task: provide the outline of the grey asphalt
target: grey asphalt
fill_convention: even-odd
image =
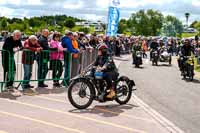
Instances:
[[[133,97],[127,105],[119,106],[116,102],[112,102],[102,103],[94,102],[88,109],[84,110],[77,110],[68,102],[66,88],[52,88],[52,81],[48,81],[49,88],[44,89],[40,88],[36,89],[40,94],[32,96],[27,96],[15,97],[7,93],[0,93],[0,133],[75,133],[109,133],[113,132],[118,133],[170,133],[167,129],[145,111],[144,107]],[[120,60],[118,64],[126,62],[128,60]],[[36,82],[30,84],[37,86],[36,85]],[[123,71],[127,69],[124,67]]]
[[[200,133],[200,102],[199,104],[200,98],[200,80],[196,78],[193,82],[187,81],[188,80],[183,80],[177,67],[175,59],[173,62],[173,65],[170,67],[164,64],[157,67],[155,66],[151,66],[151,62],[145,61],[141,68],[137,69],[131,64],[131,60],[121,63],[119,68],[122,75],[126,75],[134,79],[137,85],[138,89],[135,94],[146,103],[180,128],[187,133]]]

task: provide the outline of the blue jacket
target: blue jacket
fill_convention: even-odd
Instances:
[[[67,50],[71,53],[78,53],[78,50],[73,48],[72,42],[70,38],[65,36],[66,37],[63,37],[61,41],[62,41],[62,44],[63,48],[67,48]]]

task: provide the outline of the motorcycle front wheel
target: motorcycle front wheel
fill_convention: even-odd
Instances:
[[[192,81],[193,81],[194,77],[194,70],[193,66],[190,66],[189,72],[188,76],[189,74],[189,80]]]
[[[95,95],[95,91],[91,83],[86,80],[82,79],[76,79],[76,80],[72,82],[68,89],[68,98],[70,102],[75,108],[80,109],[85,109],[89,107],[92,103],[94,99]]]
[[[170,57],[169,61],[169,65],[172,65],[172,57]]]
[[[122,79],[118,81],[116,87],[116,93],[117,97],[116,97],[115,101],[121,105],[128,103],[132,95],[132,88],[129,87],[127,81],[126,81]]]

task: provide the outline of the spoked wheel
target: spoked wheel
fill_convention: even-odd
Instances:
[[[155,60],[155,65],[158,66],[158,60]]]
[[[172,57],[170,57],[169,62],[169,66],[173,65],[172,64]]]
[[[69,86],[68,91],[68,98],[71,104],[75,107],[79,109],[85,109],[89,107],[92,103],[95,95],[95,92],[93,86],[90,84],[91,83],[85,80],[79,79],[74,81],[73,81],[71,85]]]
[[[189,78],[190,81],[193,81],[194,78],[192,74]]]
[[[189,71],[189,80],[192,81],[193,81],[194,77],[194,71],[192,67]]]
[[[152,61],[152,66],[154,66],[154,61]]]
[[[118,82],[116,86],[116,90],[117,98],[115,99],[117,103],[121,104],[120,105],[128,103],[132,95],[132,88],[130,88],[125,80],[122,80],[118,81]]]

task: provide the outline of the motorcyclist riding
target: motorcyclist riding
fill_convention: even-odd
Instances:
[[[142,49],[142,47],[139,41],[139,39],[136,39],[136,40],[132,47],[132,54],[133,60],[133,64],[135,64],[136,53],[137,51],[141,51]]]
[[[119,75],[118,71],[114,62],[112,58],[108,53],[108,49],[107,45],[102,43],[97,46],[98,52],[98,56],[94,64],[94,66],[103,72],[103,78],[106,82],[107,84],[107,88],[108,92],[110,89],[109,95],[108,93],[107,98],[111,99],[116,95],[115,92],[112,82],[113,80],[117,80],[117,79]]]
[[[189,39],[187,39],[184,41],[184,45],[181,47],[180,51],[181,49],[180,54],[181,57],[190,56],[191,56],[193,52],[194,55],[195,51],[194,53],[194,48],[191,44]],[[185,57],[182,61],[179,57],[178,62],[178,64],[181,72],[183,70],[184,64],[187,59]]]
[[[163,53],[166,47],[164,44],[162,39],[160,40],[159,41],[159,53],[162,53]],[[164,58],[162,54],[161,55],[161,57]]]
[[[164,44],[162,39],[160,39],[159,42],[159,48],[162,53],[165,48],[166,48]]]
[[[157,39],[153,39],[153,41],[150,45],[150,60],[152,60],[152,56],[153,54],[152,55],[153,52],[158,50],[159,46],[158,42],[157,44]]]

